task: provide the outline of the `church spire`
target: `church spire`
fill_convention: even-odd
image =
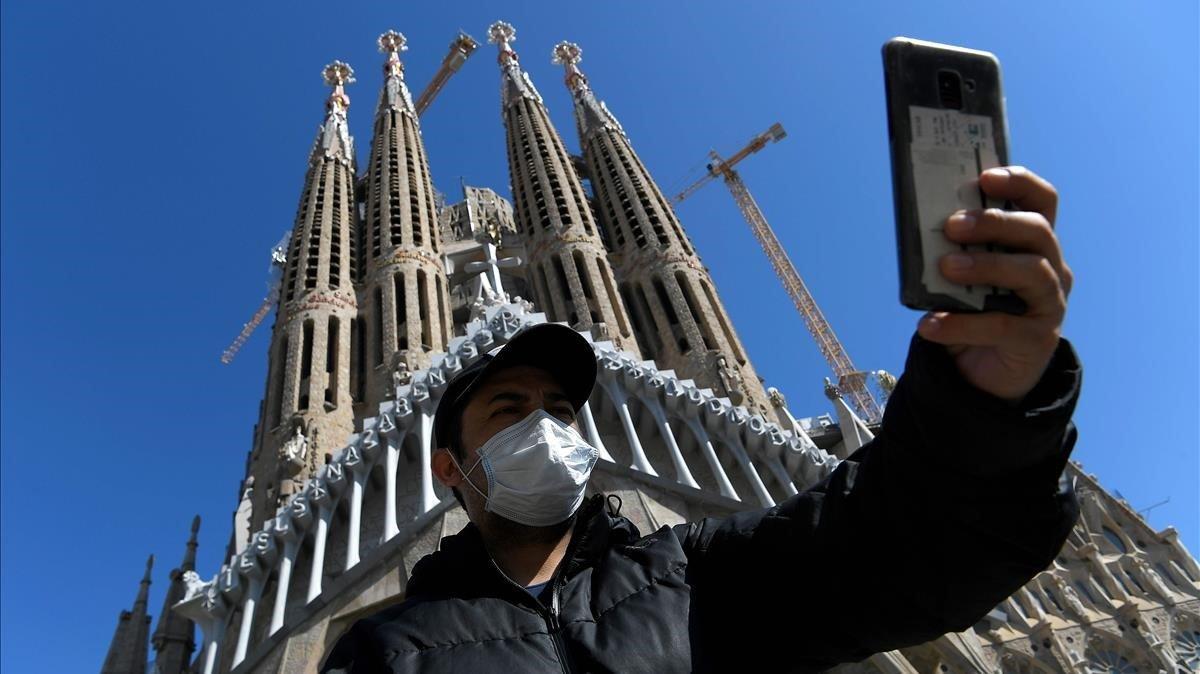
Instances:
[[[380,51],[388,55],[383,67],[384,85],[380,98],[378,115],[386,109],[394,109],[404,111],[415,119],[416,115],[410,92],[404,80],[404,66],[399,57],[399,53],[408,49],[404,35],[394,30],[390,30],[379,36],[377,41]]]
[[[553,47],[552,61],[565,67],[565,84],[572,95],[579,139],[594,192],[596,210],[609,238],[612,264],[643,356],[653,359],[661,369],[670,369],[768,418],[774,415],[765,390],[751,364],[714,289],[713,281],[682,228],[676,214],[635,151],[619,121],[597,97],[579,66],[583,52],[577,44],[564,41]]]
[[[442,256],[436,196],[415,108],[404,80],[404,66],[399,54],[407,49],[406,36],[392,29],[378,37],[379,50],[386,55],[383,65],[384,82],[375,116],[371,149],[366,175],[364,239],[361,247],[364,312],[371,320],[359,319],[357,349],[350,367],[355,400],[373,406],[394,395],[393,370],[413,371],[428,366],[434,353],[445,351],[452,333],[449,287]]]
[[[183,579],[183,573],[195,570],[197,539],[201,521],[197,514],[192,521],[190,534],[182,561],[179,567],[170,572],[170,581],[151,641],[155,654],[155,672],[163,674],[181,674],[187,671],[193,653],[195,649],[194,628],[193,622],[173,609],[174,605],[183,600],[186,594],[186,585]]]
[[[117,626],[101,671],[104,674],[144,674],[146,669],[149,630],[151,619],[147,612],[147,606],[154,556],[150,555],[147,561],[145,571],[132,610],[123,610],[119,615]]]
[[[326,102],[326,116],[314,150],[314,161],[319,150],[326,158],[334,158],[347,164],[353,163],[354,157],[353,140],[349,133],[347,114],[351,102],[345,91],[345,85],[355,82],[353,70],[349,65],[340,61],[335,61],[323,68],[322,75],[325,83],[333,89]]]
[[[251,530],[275,514],[278,507],[317,471],[322,457],[353,432],[354,424],[348,365],[351,353],[351,325],[357,313],[357,297],[353,285],[356,261],[355,152],[347,118],[350,101],[344,87],[354,81],[354,71],[348,64],[335,60],[322,70],[323,82],[332,89],[325,103],[325,115],[314,142],[287,251],[279,304],[269,352],[266,401],[261,407],[249,473],[257,486],[251,493]],[[247,541],[237,540],[235,552],[240,552]]]
[[[611,340],[620,348],[636,352],[624,304],[618,296],[607,254],[580,178],[559,134],[552,124],[540,95],[521,66],[512,45],[517,33],[511,25],[500,20],[489,28],[489,41],[498,46],[501,75],[501,111],[506,130],[511,185],[516,221],[530,252],[526,274],[537,305],[554,321],[564,322],[574,328],[590,330],[597,340]]]

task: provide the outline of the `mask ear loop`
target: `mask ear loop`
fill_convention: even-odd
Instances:
[[[463,476],[464,480],[469,484],[471,488],[487,501],[488,497],[479,489],[474,484],[469,478],[469,474],[482,462],[482,457],[479,458],[470,470],[464,472],[451,451],[447,449],[449,457],[455,466]]]

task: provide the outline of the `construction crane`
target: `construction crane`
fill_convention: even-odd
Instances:
[[[768,145],[784,138],[787,134],[779,123],[775,123],[765,132],[752,139],[746,146],[725,160],[714,151],[709,151],[712,162],[707,165],[707,173],[673,198],[673,202],[680,203],[710,181],[718,177],[723,179],[793,302],[805,320],[806,326],[815,339],[822,353],[838,378],[838,388],[850,396],[852,403],[863,418],[870,423],[878,422],[882,416],[880,408],[866,384],[867,373],[856,369],[795,268],[734,166],[747,157]]]
[[[221,356],[221,363],[229,364],[258,326],[278,303],[283,267],[286,261],[286,246],[291,234],[290,229],[271,251],[271,263],[268,294],[250,320],[243,327],[239,334]],[[478,46],[477,42],[465,32],[460,31],[457,37],[451,42],[449,51],[429,83],[418,98],[414,107],[419,117],[431,104],[451,77],[458,71]]]
[[[430,105],[450,78],[458,71],[478,46],[477,42],[465,32],[461,31],[450,45],[449,50],[441,65],[425,89],[418,98],[415,104],[416,114],[421,115]]]
[[[286,249],[291,236],[290,229],[282,237],[276,245],[271,249],[268,288],[268,293],[253,316],[243,327],[239,334],[221,356],[221,363],[229,364],[257,327],[264,319],[278,302],[281,288],[283,272],[287,259]]]

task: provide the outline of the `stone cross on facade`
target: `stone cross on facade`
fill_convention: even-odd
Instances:
[[[464,268],[466,272],[483,275],[496,297],[505,298],[500,276],[500,268],[512,268],[520,265],[522,261],[519,257],[497,258],[497,251],[498,231],[483,231],[477,238],[481,242],[484,253],[484,261],[469,262]]]

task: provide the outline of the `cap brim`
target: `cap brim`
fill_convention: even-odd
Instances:
[[[493,356],[485,356],[462,372],[448,386],[439,402],[434,425],[435,446],[446,446],[443,435],[452,417],[451,411],[459,409],[469,401],[471,393],[497,372],[516,366],[531,366],[545,371],[551,375],[562,388],[573,408],[577,413],[590,397],[597,377],[596,357],[591,345],[582,335],[565,325],[546,323],[527,327],[518,333]]]

